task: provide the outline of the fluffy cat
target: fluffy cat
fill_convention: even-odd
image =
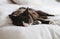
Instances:
[[[28,8],[22,7],[20,8],[16,11],[15,11],[11,14],[8,16],[11,18],[12,22],[12,24],[19,26],[24,26],[24,22],[25,23],[33,25],[39,24],[39,22],[37,21],[39,21],[43,24],[49,24],[50,21],[45,19],[48,19],[48,16],[53,16],[55,15],[48,14],[44,12],[40,11],[37,10],[37,11],[31,8]]]

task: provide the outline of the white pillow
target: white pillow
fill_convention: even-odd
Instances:
[[[21,4],[26,5],[39,5],[43,4],[42,1],[43,0],[11,0],[18,4],[20,4],[23,5]]]

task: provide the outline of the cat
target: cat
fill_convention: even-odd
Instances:
[[[49,21],[45,20],[48,19],[48,16],[53,16],[55,15],[48,14],[44,12],[40,11],[37,10],[37,11],[31,8],[28,8],[22,7],[20,8],[12,13],[12,14],[9,15],[10,19],[12,20],[12,24],[19,26],[24,26],[24,22],[25,23],[33,25],[39,24],[39,22],[37,21],[39,21],[43,24],[49,24],[50,21],[48,20]]]

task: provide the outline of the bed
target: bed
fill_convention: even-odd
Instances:
[[[49,0],[49,1],[44,1],[44,0],[42,2],[43,4],[40,4],[40,5],[31,5],[31,4],[30,5],[27,5],[27,4],[26,5],[18,5],[18,4],[13,4],[11,2],[8,2],[8,0],[1,0],[1,2],[0,2],[0,39],[60,39],[60,11],[59,8],[60,8],[60,4],[58,2],[54,2],[54,0],[53,1],[52,0],[51,1]],[[54,14],[55,16],[54,17],[49,17],[49,20],[51,20],[52,21],[52,24],[38,24],[38,25],[29,25],[27,27],[16,26],[11,24],[11,21],[10,18],[7,16],[12,13],[13,11],[16,11],[17,9],[21,7],[29,7],[35,9],[35,10],[40,10],[49,13],[49,14]],[[49,2],[49,4],[47,4]],[[44,3],[43,2],[44,2]],[[50,2],[51,2],[51,3]]]

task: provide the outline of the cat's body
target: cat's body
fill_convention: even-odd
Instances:
[[[49,24],[50,21],[46,21],[45,19],[48,19],[48,16],[53,16],[55,15],[51,15],[41,11],[37,11],[33,9],[29,8],[22,7],[20,8],[16,11],[9,15],[9,16],[11,19],[13,24],[19,26],[24,26],[24,23],[31,24],[35,25],[35,24],[39,24],[38,21],[39,21],[43,24]],[[37,22],[38,23],[36,23],[36,22]]]

